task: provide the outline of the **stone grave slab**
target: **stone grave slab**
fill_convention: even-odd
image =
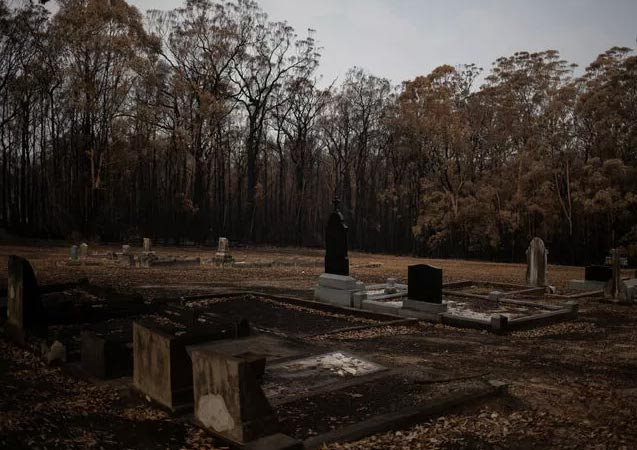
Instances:
[[[317,355],[309,356],[268,365],[264,379],[263,390],[269,399],[278,403],[283,403],[287,400],[304,396],[310,396],[313,392],[331,385],[339,384],[387,370],[385,367],[363,357],[344,351],[336,351]]]

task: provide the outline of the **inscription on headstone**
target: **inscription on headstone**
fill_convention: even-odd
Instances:
[[[442,269],[428,265],[412,265],[408,267],[408,299],[418,301],[433,303],[442,304]]]
[[[326,229],[326,244],[325,267],[325,273],[337,275],[348,276],[349,272],[348,245],[347,236],[348,228],[345,223],[344,218],[339,208],[340,199],[334,199],[334,210],[330,215]]]
[[[548,252],[542,239],[536,237],[531,242],[526,252],[527,260],[526,283],[530,286],[544,287],[548,285],[548,263],[547,265]]]

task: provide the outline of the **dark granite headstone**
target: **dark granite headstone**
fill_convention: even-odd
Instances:
[[[408,298],[412,300],[442,304],[442,269],[427,265],[411,265],[408,269]]]
[[[6,330],[8,335],[19,344],[24,344],[27,332],[37,335],[44,335],[46,331],[46,317],[40,295],[40,290],[32,266],[26,259],[14,255],[8,257],[8,297]]]
[[[347,235],[348,228],[344,221],[344,218],[339,209],[339,199],[334,199],[334,210],[330,216],[326,230],[326,245],[325,268],[325,272],[329,274],[349,276],[349,265]]]
[[[585,281],[592,281],[607,282],[611,280],[613,274],[612,267],[606,266],[592,265],[594,266],[587,266],[585,269]]]

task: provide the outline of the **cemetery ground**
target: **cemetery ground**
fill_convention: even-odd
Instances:
[[[346,328],[343,317],[332,314],[317,314],[297,324],[278,324],[278,329],[290,329],[300,343],[324,350],[357,353],[387,368],[419,371],[418,382],[406,387],[401,376],[385,378],[351,392],[351,402],[330,402],[329,394],[300,401],[299,414],[285,418],[288,428],[298,427],[323,432],[344,423],[351,423],[389,405],[407,402],[406,396],[421,398],[424,403],[442,391],[456,392],[479,380],[498,380],[508,384],[507,393],[466,404],[395,431],[377,434],[353,443],[329,444],[328,448],[525,449],[538,448],[637,449],[637,312],[636,307],[607,303],[598,298],[582,298],[578,320],[502,335],[423,322],[392,325],[321,335],[325,328]],[[81,379],[64,367],[52,367],[4,339],[0,339],[0,448],[69,448],[140,449],[223,448],[223,444],[183,416],[168,414],[143,398],[120,380],[91,383]],[[232,290],[250,291],[312,299],[312,288],[321,273],[322,251],[266,248],[232,250],[236,260],[258,261],[301,257],[318,261],[316,265],[231,268],[216,268],[208,264],[197,267],[127,268],[111,264],[69,266],[67,246],[0,245],[0,289],[6,288],[7,256],[15,253],[30,260],[41,285],[73,282],[87,277],[91,284],[156,298],[199,295]],[[522,284],[526,267],[521,264],[500,264],[472,261],[435,260],[354,253],[350,254],[351,275],[367,283],[381,283],[391,276],[405,283],[408,265],[425,262],[444,268],[444,282],[471,280]],[[569,279],[582,278],[584,268],[550,266],[550,283],[564,289]],[[157,254],[210,257],[214,249],[156,247]],[[357,397],[364,395],[371,401],[359,406]],[[91,248],[99,253],[117,248]]]

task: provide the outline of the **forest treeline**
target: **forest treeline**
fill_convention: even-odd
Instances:
[[[320,51],[312,30],[300,37],[286,22],[272,22],[253,0],[222,2],[191,0],[173,11],[150,11],[144,15],[122,0],[58,0],[55,15],[38,4],[0,1],[0,107],[1,179],[0,228],[27,236],[117,240],[141,236],[202,242],[225,236],[241,242],[315,246],[323,245],[323,230],[335,196],[341,197],[352,249],[437,256],[519,260],[533,235],[545,239],[553,261],[582,263],[601,259],[613,245],[636,250],[637,236],[637,55],[629,48],[611,48],[580,72],[553,50],[536,53],[520,52],[500,58],[486,71],[471,64],[455,67],[445,65],[398,86],[356,67],[331,85],[320,77]]]

